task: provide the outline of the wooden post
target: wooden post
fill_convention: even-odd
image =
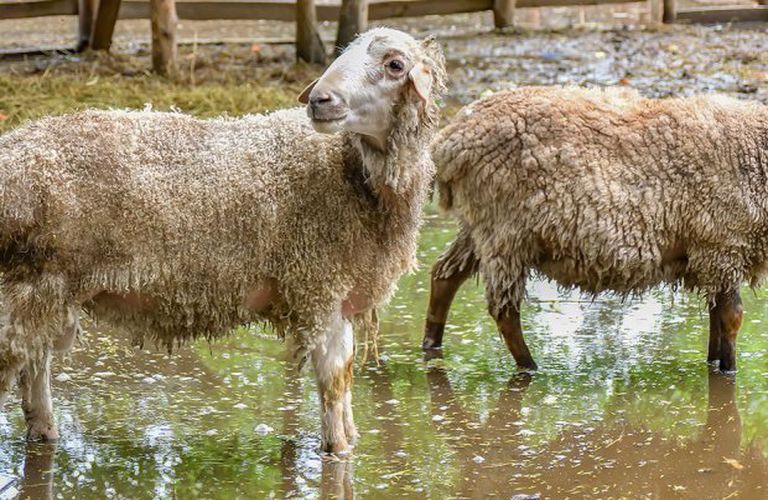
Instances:
[[[152,46],[152,58],[153,70],[160,75],[167,76],[175,75],[177,54],[176,33],[178,20],[175,5],[175,0],[150,0],[151,18]]]
[[[500,29],[514,26],[514,13],[516,5],[516,0],[494,0],[493,6],[494,22],[495,28]]]
[[[120,0],[99,0],[90,41],[91,48],[95,50],[108,50],[111,44],[114,29],[120,5]]]
[[[94,12],[96,6],[94,0],[78,0],[78,16],[79,20],[78,27],[78,43],[76,47],[76,52],[81,52],[89,48],[90,44],[91,34],[93,30]]]
[[[326,60],[326,53],[317,26],[317,17],[315,7],[314,0],[297,0],[296,7],[297,31],[296,42],[297,58],[310,63],[324,64]]]
[[[355,37],[367,29],[368,13],[368,0],[342,0],[338,24],[338,28],[335,51],[337,57]]]
[[[666,24],[667,23],[672,23],[676,22],[676,0],[663,0],[663,13],[662,22]]]
[[[661,4],[665,2],[663,0],[648,0],[647,4],[648,8],[648,27],[651,29],[658,29],[663,19],[663,12],[666,6]]]

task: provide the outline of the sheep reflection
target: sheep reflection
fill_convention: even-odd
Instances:
[[[706,420],[698,436],[681,440],[646,428],[640,423],[613,420],[598,424],[590,431],[577,427],[565,427],[557,437],[535,452],[525,447],[513,423],[526,418],[522,411],[524,395],[532,379],[524,374],[513,377],[501,393],[497,404],[483,425],[472,425],[478,418],[467,413],[457,401],[446,370],[432,367],[427,373],[434,415],[441,415],[437,429],[454,446],[461,479],[457,487],[457,497],[479,498],[494,494],[540,494],[547,497],[580,496],[644,496],[663,497],[678,492],[685,492],[695,498],[723,498],[736,493],[746,498],[760,498],[768,481],[768,462],[760,447],[754,443],[744,449],[740,446],[742,433],[741,422],[735,399],[734,380],[710,373],[708,381],[708,404]],[[629,398],[643,396],[628,394]]]

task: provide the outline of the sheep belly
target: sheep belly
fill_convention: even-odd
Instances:
[[[675,286],[684,278],[688,262],[685,249],[676,245],[644,255],[635,249],[620,253],[608,250],[588,259],[583,253],[579,256],[559,254],[556,258],[550,254],[542,257],[535,267],[540,274],[566,288],[577,287],[588,293],[595,294],[610,290],[623,295],[636,294],[663,283]]]

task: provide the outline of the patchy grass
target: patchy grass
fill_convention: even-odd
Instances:
[[[88,108],[143,108],[148,104],[159,110],[177,109],[201,117],[258,113],[296,104],[296,97],[301,90],[322,69],[310,66],[298,65],[279,57],[269,60],[255,58],[248,47],[239,47],[225,52],[219,46],[216,51],[192,52],[182,56],[180,76],[172,80],[158,77],[146,71],[146,61],[141,57],[111,56],[100,54],[90,54],[84,57],[49,59],[41,67],[40,60],[21,62],[14,66],[6,66],[0,77],[0,133],[7,131],[26,121],[44,116],[67,113]]]

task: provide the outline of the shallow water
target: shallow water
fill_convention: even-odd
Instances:
[[[354,406],[361,437],[351,462],[323,461],[318,454],[318,404],[311,373],[296,374],[283,355],[283,345],[267,332],[243,331],[211,346],[202,341],[173,355],[132,349],[126,340],[109,336],[92,327],[69,359],[56,359],[54,397],[62,438],[57,445],[25,444],[23,420],[17,400],[8,401],[0,423],[0,498],[26,497],[39,498],[260,498],[271,497],[452,498],[539,494],[543,498],[625,497],[766,498],[768,475],[768,300],[745,290],[745,322],[739,341],[739,371],[735,379],[711,374],[705,362],[708,318],[699,299],[661,289],[634,303],[602,297],[592,303],[576,294],[560,294],[550,283],[532,282],[523,315],[527,338],[541,369],[532,376],[518,373],[486,313],[481,287],[468,282],[456,298],[442,356],[427,360],[419,347],[428,290],[428,266],[454,234],[451,222],[431,214],[420,242],[421,271],[402,280],[397,296],[383,314],[379,366],[372,360],[356,369]]]

